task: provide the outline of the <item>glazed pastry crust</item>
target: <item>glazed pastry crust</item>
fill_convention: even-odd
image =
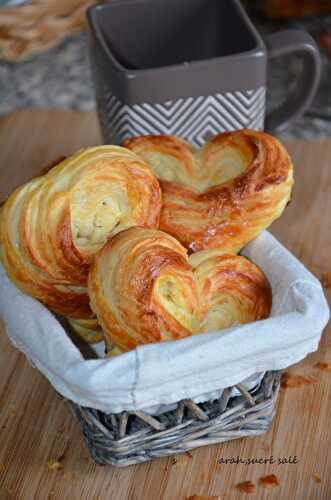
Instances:
[[[174,236],[187,248],[194,252],[206,249],[220,248],[230,253],[236,253],[281,215],[290,198],[293,184],[293,167],[288,153],[278,140],[266,133],[249,130],[238,131],[219,134],[205,144],[201,149],[196,151],[182,139],[171,136],[143,136],[127,140],[123,145],[142,157],[151,167],[160,181],[163,194],[163,208],[161,216],[160,229]]]
[[[92,318],[87,291],[87,277],[89,266],[95,254],[105,243],[109,237],[122,230],[137,224],[149,227],[158,227],[161,207],[161,191],[157,180],[147,165],[133,153],[123,148],[115,146],[101,146],[83,150],[55,166],[44,175],[34,179],[16,190],[8,199],[1,210],[0,221],[0,231],[1,259],[9,276],[22,290],[38,299],[57,313],[77,319]]]
[[[262,319],[269,317],[271,306],[271,291],[269,283],[262,271],[247,259],[240,256],[225,254],[220,250],[203,251],[187,257],[187,250],[175,239],[166,233],[156,230],[135,227],[120,233],[112,238],[97,255],[90,269],[88,284],[91,306],[103,328],[109,350],[114,344],[122,351],[127,351],[143,344],[178,339],[197,333],[217,330],[239,324]]]

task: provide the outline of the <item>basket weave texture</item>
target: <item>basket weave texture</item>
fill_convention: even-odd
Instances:
[[[80,406],[72,402],[68,401],[81,426],[87,445],[93,458],[97,464],[104,465],[109,464],[119,467],[123,467],[161,457],[179,454],[201,446],[219,443],[247,436],[255,436],[265,433],[268,429],[275,413],[277,398],[280,385],[280,371],[270,371],[265,374],[259,387],[249,392],[241,383],[235,386],[240,392],[240,396],[231,397],[232,388],[225,389],[220,399],[197,404],[190,400],[183,400],[178,402],[175,409],[156,416],[152,416],[141,411],[117,414],[106,414],[97,410]]]
[[[0,58],[12,61],[24,60],[33,55],[44,51],[55,45],[65,37],[70,34],[83,28],[85,24],[85,15],[87,7],[95,3],[95,1],[79,0],[31,0],[30,2],[16,7],[5,7],[0,9]]]

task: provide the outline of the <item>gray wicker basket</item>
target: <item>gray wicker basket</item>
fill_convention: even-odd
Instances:
[[[197,404],[190,400],[183,400],[177,403],[176,409],[161,414],[157,416],[152,416],[140,411],[130,413],[124,412],[117,414],[106,414],[97,410],[80,406],[70,401],[68,402],[78,419],[91,454],[96,463],[102,465],[110,464],[118,467],[122,467],[150,460],[154,458],[168,456],[186,452],[197,447],[218,443],[246,436],[254,436],[265,433],[268,429],[275,413],[277,399],[280,383],[280,371],[267,371],[264,376],[259,386],[248,392],[241,383],[235,386],[240,392],[239,396],[231,396],[231,388],[224,389],[220,399]]]

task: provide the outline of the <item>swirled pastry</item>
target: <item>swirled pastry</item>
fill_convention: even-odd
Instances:
[[[109,236],[134,225],[140,225],[153,228],[158,226],[161,207],[161,191],[157,180],[143,160],[127,149],[115,146],[102,146],[83,150],[58,164],[43,176],[34,179],[15,191],[8,199],[2,208],[0,220],[0,243],[2,247],[1,258],[9,276],[19,287],[42,302],[56,312],[77,319],[91,318],[93,314],[90,308],[86,285],[89,266],[94,255],[104,244]]]
[[[104,331],[107,343],[111,348],[114,343],[121,351],[127,351],[141,344],[178,339],[197,333],[211,331],[265,318],[269,315],[271,306],[271,289],[263,272],[246,258],[235,255],[225,254],[219,250],[208,250],[187,256],[187,250],[175,239],[166,233],[156,230],[135,227],[122,232],[111,238],[97,255],[89,273],[88,288],[92,307]]]
[[[160,228],[179,239],[185,247],[195,252],[205,249],[220,248],[231,253],[236,253],[247,243],[280,216],[289,200],[293,184],[293,167],[287,152],[277,139],[265,133],[249,130],[241,130],[233,132],[219,134],[205,144],[200,150],[196,151],[187,142],[172,136],[143,136],[127,140],[123,145],[138,154],[150,165],[160,181],[163,193],[163,209],[161,215]]]

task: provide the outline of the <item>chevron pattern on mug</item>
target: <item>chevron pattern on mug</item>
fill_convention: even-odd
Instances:
[[[133,136],[153,134],[167,134],[180,136],[192,144],[200,147],[208,138],[222,131],[230,131],[245,128],[262,130],[264,125],[266,90],[264,86],[257,89],[241,92],[231,92],[204,97],[189,97],[163,103],[151,103],[136,104],[131,106],[125,105],[113,94],[109,93],[104,97],[104,104],[102,124],[105,142],[116,143],[121,143],[128,138]]]

